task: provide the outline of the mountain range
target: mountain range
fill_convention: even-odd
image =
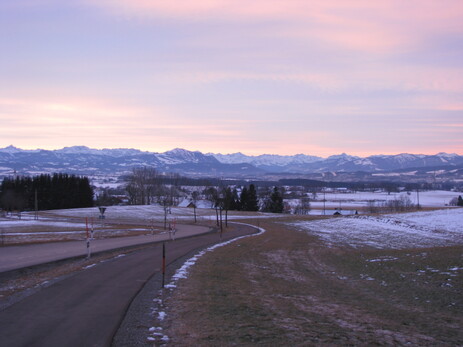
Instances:
[[[249,156],[241,153],[227,154],[204,153],[177,148],[163,153],[148,152],[135,149],[94,149],[83,146],[66,147],[58,150],[25,150],[10,146],[0,149],[0,177],[10,175],[15,172],[19,174],[32,174],[60,172],[89,175],[123,175],[129,173],[134,167],[147,166],[166,172],[178,172],[185,175],[194,176],[256,178],[271,175],[297,175],[322,176],[326,173],[350,174],[361,173],[374,177],[388,176],[393,177],[395,173],[406,176],[423,173],[436,175],[445,173],[448,175],[458,177],[463,174],[463,156],[456,154],[440,153],[433,155],[409,154],[387,155],[375,155],[367,157],[350,156],[345,153],[324,158],[301,154],[291,156],[269,155]]]

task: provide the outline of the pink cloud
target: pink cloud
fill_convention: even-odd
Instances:
[[[311,1],[305,0],[254,0],[250,2],[231,0],[210,0],[188,1],[183,0],[163,1],[137,0],[86,0],[91,4],[118,15],[125,16],[148,17],[152,16],[188,20],[219,20],[237,22],[245,20],[254,22],[265,21],[278,23],[268,35],[282,35],[294,38],[313,39],[346,49],[383,53],[399,49],[407,50],[414,46],[424,44],[431,36],[444,33],[463,34],[463,2],[456,0],[447,1],[444,6],[441,2],[430,0],[393,1],[343,0]]]

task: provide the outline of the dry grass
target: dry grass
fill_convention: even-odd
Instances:
[[[206,255],[193,267],[187,280],[181,280],[177,289],[166,301],[168,317],[164,324],[172,346],[196,346],[307,345],[330,344],[357,345],[461,345],[463,341],[463,323],[462,270],[448,270],[463,267],[463,247],[405,250],[360,250],[328,248],[307,233],[292,230],[278,221],[259,221],[268,232],[259,237],[243,239]]]

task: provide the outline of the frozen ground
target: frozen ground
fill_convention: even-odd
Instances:
[[[394,214],[378,216],[355,216],[331,218],[323,220],[291,223],[298,228],[319,236],[330,245],[348,245],[355,248],[368,247],[383,249],[400,249],[422,247],[447,246],[454,245],[463,245],[463,209],[458,208],[425,212],[420,212],[401,214]]]
[[[21,218],[15,215],[0,218],[0,245],[39,242],[78,240],[86,239],[88,226],[89,236],[94,229],[94,238],[101,238],[158,233],[163,232],[164,216],[164,209],[160,206],[149,205],[151,206],[109,206],[105,213],[105,219],[99,219],[100,212],[97,207],[75,209],[40,211],[38,220],[34,220],[34,213],[29,212],[21,214]],[[194,212],[192,208],[172,208],[167,217],[168,225],[194,223]],[[252,213],[229,211],[228,220],[245,220],[251,218],[273,218],[285,216],[280,214]],[[197,209],[197,222],[212,226],[216,224],[216,214],[214,209]],[[225,212],[222,217],[225,219]]]
[[[418,201],[422,207],[444,207],[448,205],[451,199],[463,194],[460,192],[440,191],[433,191],[413,192],[390,193],[384,192],[367,192],[345,193],[326,193],[325,197],[320,192],[317,196],[315,201],[311,201],[311,208],[323,208],[323,199],[326,198],[326,208],[343,208],[347,207],[356,208],[367,206],[368,201],[384,202],[389,200],[400,199],[401,196],[408,196],[415,205]]]
[[[147,205],[143,206],[111,206],[106,209],[105,216],[107,221],[120,220],[139,220],[140,222],[153,220],[160,221],[164,219],[164,211],[162,207],[157,205]],[[92,208],[73,209],[63,210],[57,210],[51,211],[53,215],[71,217],[85,218],[86,217],[98,219],[99,213],[98,208],[94,207]],[[172,207],[167,216],[169,220],[175,219],[181,221],[190,222],[194,220],[194,212],[193,208],[179,207]],[[228,211],[228,219],[237,219],[260,218],[275,217],[275,214],[261,213],[251,213],[232,211]],[[214,209],[210,209],[197,208],[196,213],[198,221],[207,221],[216,219],[216,213]],[[223,218],[225,218],[225,212],[223,212]]]

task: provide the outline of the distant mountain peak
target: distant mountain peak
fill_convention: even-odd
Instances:
[[[93,151],[97,151],[99,150],[91,149],[86,146],[72,146],[68,147],[65,147],[59,150],[56,150],[56,152],[65,153],[88,153]]]
[[[190,151],[185,149],[179,148],[174,148],[174,149],[164,152],[164,154],[177,155],[187,155],[191,153],[202,153],[198,151]]]
[[[265,154],[254,156],[249,156],[239,152],[228,154],[214,154],[177,148],[162,153],[144,152],[137,149],[93,149],[86,146],[75,146],[67,147],[57,150],[23,150],[12,145],[0,149],[0,176],[10,175],[15,169],[24,174],[42,172],[63,172],[85,174],[101,174],[114,172],[127,174],[135,167],[154,167],[164,172],[178,172],[186,175],[219,176],[235,175],[241,177],[248,175],[254,177],[268,173],[277,174],[302,174],[332,172],[379,172],[423,168],[447,168],[451,171],[463,166],[463,156],[456,154],[439,153],[435,155],[409,154],[405,153],[394,155],[376,155],[365,158],[356,156],[352,156],[345,153],[324,158],[302,154],[288,155]]]
[[[22,151],[22,150],[12,145],[10,145],[4,148],[1,148],[0,151],[6,153],[16,153]]]

